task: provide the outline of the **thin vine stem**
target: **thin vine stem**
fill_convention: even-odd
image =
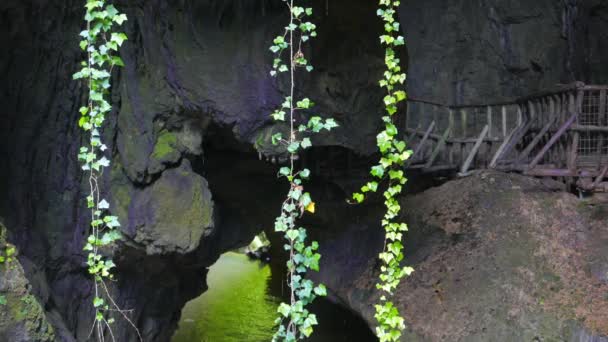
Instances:
[[[87,145],[81,147],[78,156],[82,164],[82,170],[88,174],[88,183],[87,208],[91,211],[90,234],[83,249],[88,252],[87,263],[89,272],[93,277],[95,317],[89,337],[95,332],[97,341],[105,341],[105,330],[109,333],[111,340],[116,341],[111,325],[115,320],[107,315],[113,311],[117,311],[134,327],[141,342],[142,338],[135,325],[118,306],[112,297],[103,279],[113,280],[112,270],[116,267],[111,258],[103,255],[102,250],[121,238],[118,228],[120,224],[117,217],[109,214],[110,208],[108,201],[102,198],[99,180],[110,161],[104,154],[108,147],[101,141],[101,132],[106,115],[111,111],[112,107],[108,101],[111,85],[110,79],[114,66],[124,66],[123,60],[116,54],[127,37],[124,33],[112,31],[116,25],[120,26],[127,19],[126,15],[119,12],[116,7],[104,0],[85,0],[85,12],[86,29],[79,34],[82,38],[80,46],[86,53],[87,59],[81,63],[82,68],[72,76],[75,80],[86,79],[88,90],[87,105],[80,108],[80,118],[77,125],[87,133],[88,139]]]
[[[309,193],[304,191],[303,182],[311,176],[308,169],[297,169],[296,162],[301,151],[312,146],[310,135],[324,130],[329,131],[338,125],[332,118],[323,119],[310,113],[314,104],[308,97],[296,101],[297,69],[304,69],[310,73],[313,68],[304,55],[301,45],[316,36],[316,25],[306,19],[312,16],[312,8],[305,8],[297,5],[295,0],[284,0],[290,14],[289,22],[283,33],[275,38],[270,49],[275,55],[271,76],[276,77],[284,73],[288,73],[289,91],[280,108],[274,111],[271,116],[281,127],[286,118],[290,121],[286,126],[288,137],[284,138],[282,133],[277,133],[272,136],[272,143],[283,147],[289,155],[288,165],[279,169],[279,177],[285,177],[290,185],[288,194],[282,205],[280,214],[275,221],[275,231],[283,233],[286,241],[284,247],[289,253],[287,264],[287,283],[290,288],[289,303],[281,303],[277,309],[279,316],[276,321],[278,329],[273,337],[273,341],[296,341],[310,336],[313,332],[313,327],[318,324],[316,316],[305,308],[318,296],[326,296],[326,287],[322,284],[315,286],[311,280],[305,278],[306,273],[310,270],[318,271],[320,255],[317,251],[320,245],[315,241],[307,245],[307,230],[297,225],[298,219],[307,212],[314,213],[315,205]],[[288,59],[283,56],[284,52],[290,53]]]

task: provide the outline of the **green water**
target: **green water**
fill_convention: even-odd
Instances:
[[[186,304],[182,312],[180,326],[173,338],[173,342],[191,342],[195,341],[208,342],[224,341],[228,342],[235,341],[269,341],[273,334],[273,327],[278,300],[266,292],[267,284],[271,274],[270,266],[256,262],[252,262],[243,254],[229,252],[222,255],[218,261],[210,268],[207,279],[209,289],[202,295]]]
[[[229,252],[222,255],[216,263],[210,267],[207,278],[208,290],[200,296],[187,303],[183,310],[179,327],[171,342],[263,342],[270,341],[274,332],[274,321],[277,316],[276,308],[285,289],[281,290],[281,273],[283,269],[279,263],[274,276],[271,267],[258,261],[250,261],[247,255]],[[315,312],[320,322],[308,342],[367,342],[377,341],[365,323],[350,312],[319,297],[311,307],[311,311]]]

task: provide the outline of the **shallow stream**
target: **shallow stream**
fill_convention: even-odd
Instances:
[[[209,289],[200,296],[187,303],[182,312],[182,317],[172,342],[263,342],[271,340],[274,330],[274,321],[277,316],[276,307],[280,303],[283,290],[280,286],[273,286],[282,277],[281,273],[282,269],[273,270],[270,265],[250,260],[246,255],[233,252],[229,252],[222,255],[214,265],[210,267],[207,279]],[[377,340],[362,319],[351,312],[325,299],[317,299],[310,309],[317,315],[320,325],[315,328],[315,333],[306,341],[317,342],[373,342]]]

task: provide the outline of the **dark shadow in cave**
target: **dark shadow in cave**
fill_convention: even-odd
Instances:
[[[278,166],[259,158],[258,154],[251,145],[238,142],[234,137],[230,127],[211,125],[207,131],[203,145],[204,156],[191,158],[193,169],[208,179],[216,209],[215,215],[218,232],[215,238],[219,252],[235,250],[247,245],[259,231],[265,231],[273,245],[270,251],[271,260],[268,265],[271,275],[267,283],[267,292],[274,298],[279,299],[288,292],[285,282],[285,268],[286,256],[284,252],[282,238],[273,232],[274,219],[278,212],[284,196],[288,189],[286,183],[276,177]],[[328,341],[373,341],[377,340],[365,321],[356,313],[325,298],[319,298],[309,308],[317,314],[320,325],[311,341],[323,342]],[[332,203],[344,207],[346,193],[329,178],[321,169],[319,174],[314,176],[308,187],[316,201]],[[311,151],[310,158],[322,158],[327,152],[328,147],[320,147]],[[312,216],[304,224],[324,225],[326,219],[322,217],[317,219]],[[311,228],[311,236],[321,241],[327,235],[317,234]],[[192,322],[183,322],[179,324],[187,324]],[[331,221],[339,219],[335,216]],[[210,283],[210,289],[214,286]]]

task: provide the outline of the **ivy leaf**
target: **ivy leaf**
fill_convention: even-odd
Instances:
[[[111,36],[111,41],[116,43],[118,46],[122,46],[123,42],[127,40],[128,39],[125,33],[112,33]]]
[[[290,239],[289,240],[293,241],[298,238],[299,234],[299,232],[297,230],[291,229],[286,232],[286,236]]]
[[[285,317],[288,317],[292,307],[284,303],[281,303],[278,308],[277,311],[277,312],[281,314]]]
[[[300,146],[304,149],[308,148],[312,146],[311,142],[309,138],[304,138],[302,141]]]
[[[104,167],[108,167],[110,164],[110,162],[105,156],[101,158],[98,162],[99,165]]]
[[[98,209],[109,209],[109,203],[104,199],[103,199],[99,202],[98,207]]]
[[[359,193],[354,193],[353,195],[353,199],[358,203],[362,203],[364,200],[365,196],[363,194]]]
[[[95,297],[93,301],[94,307],[97,308],[103,305],[104,305],[105,301],[101,298],[99,297]]]
[[[319,284],[314,290],[315,294],[317,294],[319,296],[325,296],[327,295],[327,291],[325,285],[321,284]]]

